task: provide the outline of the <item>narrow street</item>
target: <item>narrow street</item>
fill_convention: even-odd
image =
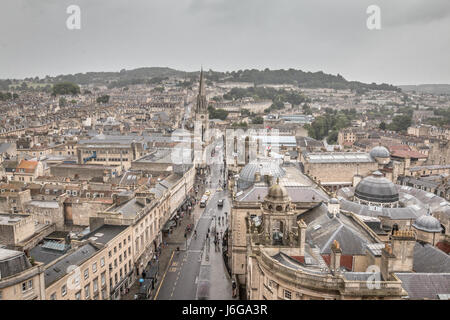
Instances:
[[[221,248],[221,243],[216,252],[211,236],[210,231],[209,242],[206,237],[208,230],[212,231],[216,227],[217,232],[224,232],[227,227],[223,224],[218,225],[218,219],[220,218],[226,221],[226,217],[225,212],[229,213],[230,209],[230,204],[224,191],[220,191],[212,194],[207,206],[204,210],[196,206],[196,210],[203,210],[196,227],[197,233],[196,239],[193,234],[189,240],[187,250],[181,250],[179,253],[175,252],[172,256],[167,269],[162,277],[154,299],[162,300],[213,299],[231,299],[231,281],[226,270],[223,260]],[[218,208],[217,203],[219,199],[225,199],[224,204],[222,208]]]
[[[231,280],[224,264],[222,253],[222,237],[227,228],[231,205],[227,191],[223,189],[223,147],[210,158],[209,171],[206,175],[204,185],[200,184],[199,197],[203,194],[204,190],[210,190],[211,194],[205,208],[200,208],[198,203],[195,207],[192,215],[197,233],[196,238],[193,231],[189,236],[185,245],[180,245],[180,252],[174,250],[157,286],[153,299],[158,300],[219,299],[232,299]],[[216,248],[214,244],[214,230],[218,235],[219,240]],[[223,200],[223,207],[218,206],[218,200]]]

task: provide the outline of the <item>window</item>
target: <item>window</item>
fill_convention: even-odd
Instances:
[[[128,252],[124,251],[124,259],[128,258],[127,257],[127,253]]]
[[[111,259],[112,255],[111,249],[108,254],[108,255]]]
[[[117,267],[118,263],[117,265],[117,259],[115,259],[114,262],[114,267]]]
[[[97,269],[97,263],[96,262],[92,265],[92,269],[93,273],[96,273]]]
[[[77,300],[81,300],[81,291],[78,291],[75,295],[75,299]]]
[[[109,265],[109,270],[112,270],[113,268],[111,262]]]
[[[89,275],[89,269],[86,269],[84,272],[84,279],[88,279]]]
[[[131,247],[132,246],[128,247],[128,254],[131,255]]]
[[[289,300],[291,299],[291,295],[292,295],[290,291],[286,290],[284,290],[284,298]]]
[[[120,279],[122,280],[123,277],[122,268],[120,268]]]
[[[33,280],[28,280],[30,281],[23,282],[22,285],[22,292],[28,291],[29,290],[33,288]]]
[[[106,289],[103,289],[102,292],[102,299],[105,300],[107,299]]]
[[[132,241],[131,240],[131,236],[129,234],[128,236],[128,242]]]
[[[67,289],[66,285],[63,285],[61,288],[61,296],[64,297],[67,293]]]
[[[119,250],[122,249],[122,243],[119,243]]]
[[[101,275],[101,286],[104,286],[106,283],[106,275],[104,271]]]
[[[125,247],[126,243],[126,239],[123,240],[123,244]]]
[[[93,289],[94,295],[98,290],[98,278],[97,278],[93,280]]]
[[[119,263],[122,263],[122,255],[119,255]]]
[[[118,276],[117,271],[114,276],[115,284],[117,284],[118,280]]]
[[[102,267],[106,266],[105,265],[105,260],[103,256],[100,261],[101,268]]]
[[[127,266],[125,263],[124,268],[124,273],[127,274]]]
[[[89,284],[84,287],[85,295],[85,299],[89,299],[90,297],[90,286]]]
[[[117,247],[114,247],[114,253],[117,253]]]

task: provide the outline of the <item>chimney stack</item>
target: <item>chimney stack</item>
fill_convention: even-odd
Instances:
[[[336,240],[334,240],[331,246],[331,255],[330,268],[333,274],[336,275],[336,274],[340,273],[340,260],[342,253],[339,242]]]
[[[297,221],[297,244],[299,248],[299,254],[300,256],[304,256],[305,248],[306,230],[307,226],[305,222],[301,219]]]
[[[414,231],[408,230],[399,230],[394,232],[391,239],[391,245],[387,244],[382,251],[381,264],[381,272],[384,280],[388,280],[390,278],[390,274],[394,272],[411,272],[413,269],[413,259],[415,242],[416,242]]]

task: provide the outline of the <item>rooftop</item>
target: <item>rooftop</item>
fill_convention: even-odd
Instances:
[[[369,153],[351,152],[325,152],[323,153],[305,153],[304,157],[307,162],[312,163],[341,163],[345,162],[350,163],[361,163],[374,162]]]
[[[45,272],[44,276],[45,280],[45,286],[47,287],[63,277],[67,274],[71,272],[70,266],[79,266],[90,258],[97,253],[99,249],[98,249],[91,244],[87,244],[82,246],[74,251],[68,254],[63,258],[54,264],[49,267]]]
[[[450,273],[396,273],[396,275],[402,282],[402,286],[408,293],[409,299],[438,299],[438,294],[450,294]]]
[[[125,225],[104,225],[86,235],[81,239],[83,240],[88,239],[97,243],[106,244],[126,229],[129,227]]]

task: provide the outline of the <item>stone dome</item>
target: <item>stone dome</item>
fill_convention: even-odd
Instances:
[[[413,225],[416,229],[421,230],[427,232],[441,232],[442,230],[441,224],[440,224],[439,220],[434,217],[430,215],[423,215],[416,219],[416,220],[413,224]]]
[[[238,184],[238,188],[242,190],[246,189],[253,185],[256,181],[256,175],[258,172],[261,182],[265,181],[264,180],[264,176],[268,175],[272,177],[273,181],[284,176],[286,173],[277,160],[268,158],[260,158],[252,161],[243,167],[239,174]]]
[[[285,187],[280,185],[278,183],[273,185],[269,188],[269,189],[267,197],[267,200],[280,202],[281,201],[290,201],[290,199],[287,191]]]
[[[339,204],[339,203],[338,199],[334,198],[331,198],[329,202],[331,204]]]
[[[387,179],[383,177],[382,173],[376,170],[372,175],[365,178],[361,180],[358,184],[355,189],[355,197],[361,200],[377,203],[393,203],[399,201],[399,195],[396,187],[394,183]]]
[[[390,157],[390,153],[388,149],[386,147],[382,146],[375,146],[370,152],[370,156],[373,158],[388,158]]]

